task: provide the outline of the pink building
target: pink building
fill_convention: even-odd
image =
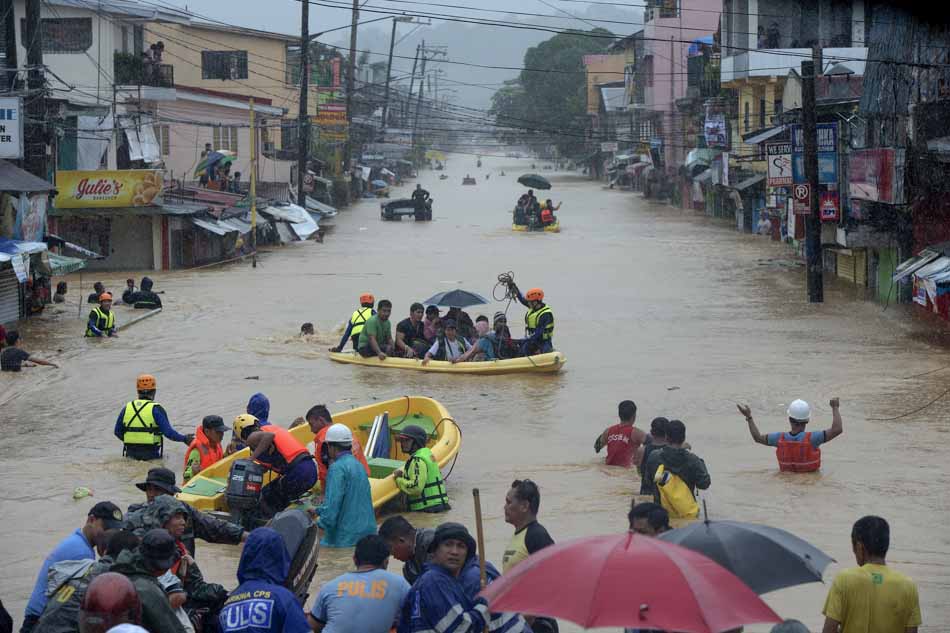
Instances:
[[[688,148],[684,147],[683,135],[676,109],[676,101],[685,97],[687,92],[687,61],[689,45],[697,39],[713,36],[719,28],[722,0],[650,0],[644,14],[644,27],[643,31],[644,55],[642,70],[644,77],[643,102],[643,117],[652,122],[652,136],[649,140],[655,146],[657,141],[662,141],[662,153],[667,171],[674,171],[685,159]]]

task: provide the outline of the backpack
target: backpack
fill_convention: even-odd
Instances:
[[[657,469],[654,477],[662,507],[668,511],[670,518],[697,518],[699,514],[699,506],[692,491],[682,478],[674,473],[667,471],[664,465],[660,464]]]

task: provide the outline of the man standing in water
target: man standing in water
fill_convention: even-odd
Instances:
[[[792,402],[787,411],[790,428],[790,432],[776,432],[765,435],[759,432],[751,413],[751,408],[747,405],[737,405],[738,410],[746,419],[751,436],[756,443],[776,447],[776,454],[780,470],[786,472],[813,472],[820,469],[821,461],[821,444],[831,441],[843,433],[843,424],[839,409],[840,403],[837,397],[830,401],[833,419],[831,428],[823,431],[807,432],[806,427],[810,419],[810,408],[807,402],[799,399]]]
[[[606,446],[607,450],[606,465],[628,468],[639,464],[638,460],[640,456],[639,450],[646,438],[646,434],[641,430],[634,427],[637,410],[636,404],[630,400],[624,400],[618,406],[619,423],[612,426],[603,431],[596,439],[594,447],[598,453]]]
[[[182,435],[171,426],[164,408],[154,401],[157,383],[153,375],[143,374],[137,377],[137,398],[127,403],[120,412],[115,425],[114,435],[123,442],[123,454],[127,457],[138,460],[159,459],[163,453],[163,438],[167,437],[171,440],[189,445],[194,440],[194,434]]]
[[[111,293],[103,292],[99,297],[99,306],[94,308],[90,311],[87,323],[86,337],[101,337],[105,336],[110,337],[117,336],[117,329],[115,323],[115,315],[111,310],[113,299]]]

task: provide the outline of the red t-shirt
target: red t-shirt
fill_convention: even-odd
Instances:
[[[630,467],[637,465],[637,453],[646,436],[644,432],[632,425],[624,425],[619,423],[607,429],[607,448],[606,465]]]

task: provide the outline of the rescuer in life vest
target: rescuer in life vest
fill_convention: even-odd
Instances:
[[[114,435],[123,442],[123,455],[136,460],[148,460],[161,458],[163,453],[163,437],[174,441],[189,444],[194,440],[194,434],[182,435],[173,428],[163,407],[154,401],[156,390],[156,378],[148,373],[138,376],[136,384],[138,397],[127,403],[119,413],[114,429]]]
[[[431,450],[427,447],[428,436],[425,430],[416,425],[407,425],[397,436],[402,452],[410,456],[403,469],[398,469],[393,473],[398,488],[407,495],[408,510],[413,512],[418,511],[430,513],[438,513],[450,510],[444,481],[438,465],[435,461]]]
[[[373,307],[375,303],[375,296],[369,293],[365,293],[360,296],[360,308],[354,311],[349,319],[345,330],[338,346],[329,349],[332,352],[339,352],[344,349],[348,340],[352,342],[354,351],[359,348],[359,337],[368,319],[376,313]]]
[[[85,332],[85,337],[112,337],[117,336],[117,330],[115,322],[115,313],[111,310],[113,298],[110,292],[104,292],[99,295],[99,306],[94,308],[90,311],[87,323],[87,328]]]
[[[527,307],[528,311],[525,315],[526,338],[522,342],[521,354],[525,356],[553,352],[554,313],[543,301],[545,292],[540,288],[532,288],[523,295],[513,281],[508,285],[521,303]]]
[[[833,418],[831,428],[822,431],[808,432],[806,428],[810,420],[810,408],[808,403],[799,399],[791,403],[787,410],[791,431],[770,433],[766,435],[760,433],[753,419],[749,405],[737,405],[738,410],[746,419],[750,433],[755,442],[765,445],[775,447],[780,470],[787,472],[813,472],[820,469],[821,461],[821,444],[831,441],[843,433],[843,424],[839,409],[839,398],[831,398],[830,404]]]
[[[236,417],[233,423],[233,434],[242,439],[251,450],[251,458],[279,475],[262,488],[260,505],[263,518],[269,518],[288,507],[292,502],[305,494],[316,485],[318,477],[317,467],[308,449],[287,430],[274,424],[261,427],[257,418],[248,414],[243,414]]]
[[[221,417],[216,415],[210,415],[204,417],[201,425],[197,427],[194,436],[194,440],[190,443],[185,455],[183,475],[183,484],[201,471],[222,459],[224,453],[222,443],[224,435],[228,428],[224,423]]]

